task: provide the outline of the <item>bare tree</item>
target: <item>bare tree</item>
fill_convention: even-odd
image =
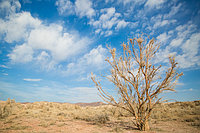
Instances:
[[[149,130],[149,120],[152,110],[157,104],[161,102],[161,98],[158,97],[162,92],[167,91],[175,91],[174,89],[177,79],[184,73],[178,73],[176,68],[178,63],[176,62],[174,57],[170,56],[169,59],[170,66],[169,67],[164,74],[160,72],[161,65],[152,64],[156,53],[159,49],[159,45],[155,43],[155,39],[149,39],[149,36],[144,42],[142,35],[140,38],[136,38],[132,39],[126,44],[123,43],[123,55],[117,58],[116,53],[116,48],[110,49],[109,47],[112,58],[107,58],[106,60],[111,66],[110,75],[105,77],[115,85],[118,91],[119,96],[118,100],[104,90],[102,88],[100,82],[96,80],[94,76],[91,77],[97,88],[102,99],[106,102],[110,104],[124,109],[131,113],[135,117],[135,121],[134,123],[139,129],[144,131]]]

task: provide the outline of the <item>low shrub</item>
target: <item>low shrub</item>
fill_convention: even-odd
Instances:
[[[11,115],[17,107],[16,104],[15,100],[13,98],[12,100],[8,98],[8,100],[2,104],[0,104],[0,116],[1,120],[3,118],[5,118]]]

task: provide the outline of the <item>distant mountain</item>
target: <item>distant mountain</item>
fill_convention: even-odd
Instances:
[[[75,103],[75,105],[78,105],[82,107],[91,106],[96,106],[105,105],[105,103],[101,102],[94,102],[90,103]]]

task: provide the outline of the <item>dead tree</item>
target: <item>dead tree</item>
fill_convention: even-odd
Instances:
[[[153,64],[152,65],[155,54],[159,49],[159,45],[155,43],[155,39],[149,39],[149,37],[144,41],[141,36],[140,38],[136,38],[132,39],[126,44],[123,43],[123,55],[117,57],[115,48],[111,49],[109,48],[112,58],[107,58],[106,60],[111,66],[110,75],[105,77],[115,85],[118,91],[119,97],[120,98],[116,99],[111,95],[106,92],[101,86],[100,82],[96,80],[94,76],[91,77],[97,88],[102,99],[106,102],[114,106],[125,109],[129,112],[136,118],[134,123],[139,129],[144,131],[149,130],[149,119],[152,111],[155,106],[156,105],[161,102],[161,98],[157,96],[165,91],[175,91],[174,89],[177,79],[184,73],[177,73],[177,62],[175,62],[175,58],[171,56],[169,58],[169,62],[170,66],[169,67],[164,74],[160,71],[161,69],[161,65]]]

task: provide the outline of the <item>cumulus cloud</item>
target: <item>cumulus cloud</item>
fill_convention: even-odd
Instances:
[[[26,12],[14,13],[7,15],[7,17],[3,19],[0,19],[0,39],[8,43],[13,43],[13,42],[17,44],[13,49],[7,56],[8,56],[12,63],[27,63],[32,61],[41,66],[41,68],[48,70],[54,68],[54,66],[76,55],[81,54],[88,45],[91,44],[91,39],[85,37],[81,37],[78,32],[74,31],[69,31],[60,24],[50,23],[51,24],[45,23],[41,20],[32,16],[29,12]],[[13,4],[13,1],[9,1],[10,4]]]
[[[54,61],[55,60],[57,62],[63,61],[72,56],[80,53],[82,49],[86,47],[91,43],[88,38],[82,38],[77,34],[73,34],[66,32],[63,33],[63,27],[60,25],[54,24],[53,24],[46,26],[42,26],[36,29],[32,30],[28,39],[28,43],[33,49],[38,50],[40,49],[43,50],[49,51]]]
[[[32,47],[28,46],[25,42],[24,44],[15,46],[15,47],[11,53],[9,54],[8,55],[8,56],[11,60],[12,62],[17,63],[26,63],[32,61],[33,55],[33,51]]]
[[[63,26],[56,24],[45,25],[41,24],[40,26],[30,31],[29,35],[26,40],[27,40],[26,43],[25,43],[21,45],[17,45],[9,55],[8,55],[12,62],[19,63],[25,63],[33,61],[41,65],[42,68],[49,70],[49,69],[53,69],[55,65],[60,63],[60,62],[64,61],[73,56],[78,55],[84,50],[81,50],[85,48],[92,42],[86,37],[81,37],[76,33],[71,34],[73,33],[64,32]]]
[[[4,16],[4,17],[10,14],[16,13],[15,12],[20,10],[21,6],[21,5],[18,0],[2,0],[0,3],[0,15]]]
[[[1,18],[0,21],[0,33],[3,37],[1,38],[3,39],[7,42],[9,43],[16,42],[26,39],[29,35],[30,30],[35,28],[39,26],[41,23],[41,21],[39,19],[35,18],[33,18],[29,12],[21,12],[23,13],[18,13],[10,15],[9,16],[8,18],[3,20]]]

